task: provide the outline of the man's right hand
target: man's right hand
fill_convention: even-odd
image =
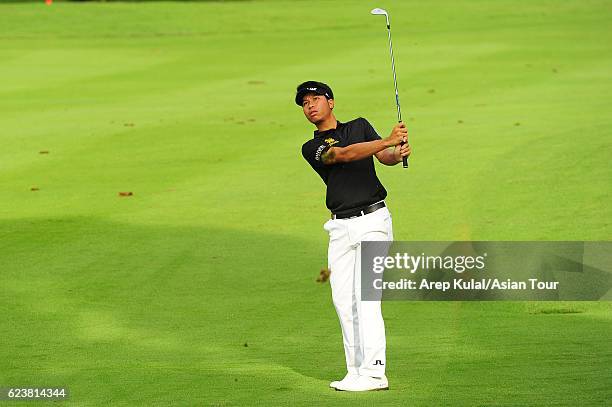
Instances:
[[[399,144],[407,142],[408,134],[406,126],[403,122],[399,122],[401,123],[396,124],[392,130],[391,134],[386,138],[384,140],[387,147],[391,147]]]

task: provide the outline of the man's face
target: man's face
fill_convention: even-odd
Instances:
[[[333,98],[328,100],[325,96],[313,93],[309,93],[304,96],[302,105],[304,114],[311,123],[316,124],[328,118],[331,113],[334,106]]]

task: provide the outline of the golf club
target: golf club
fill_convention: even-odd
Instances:
[[[383,9],[379,8],[375,8],[371,10],[371,14],[376,15],[384,15],[386,19],[386,24],[388,31],[389,45],[391,58],[393,77],[395,89],[395,94],[398,118],[398,122],[402,122],[400,105],[398,91],[394,59],[392,44],[389,15],[387,11]],[[408,161],[407,157],[403,157],[403,168],[408,168]]]

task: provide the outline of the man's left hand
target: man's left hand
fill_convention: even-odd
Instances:
[[[403,144],[402,144],[395,146],[394,151],[394,155],[398,163],[401,162],[403,157],[409,157],[411,153],[411,146],[407,143]]]

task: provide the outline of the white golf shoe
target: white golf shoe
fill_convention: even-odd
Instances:
[[[338,386],[346,386],[350,382],[358,379],[359,375],[355,373],[347,373],[343,379],[338,381],[333,381],[330,383],[330,387],[338,390]]]
[[[386,376],[379,377],[360,376],[355,380],[348,381],[343,383],[343,381],[339,382],[335,389],[339,391],[352,391],[354,392],[365,391],[388,390],[389,388],[388,381]]]

